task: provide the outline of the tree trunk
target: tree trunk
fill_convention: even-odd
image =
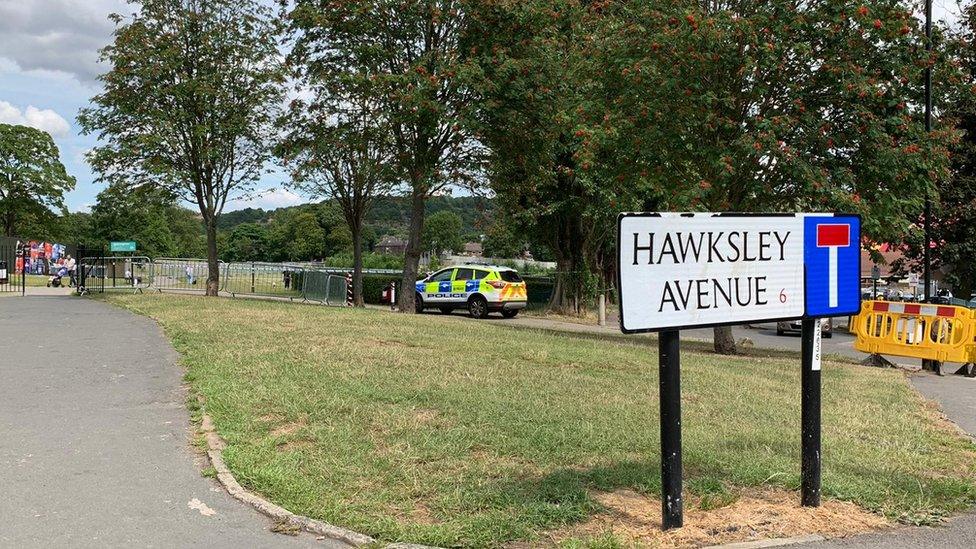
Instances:
[[[360,221],[351,227],[352,236],[354,269],[353,274],[353,305],[357,307],[364,307],[363,293],[362,238],[362,222]]]
[[[737,353],[737,346],[733,335],[731,326],[722,326],[713,328],[713,337],[714,351],[719,354],[733,355]]]
[[[426,196],[417,190],[415,185],[412,193],[410,222],[408,239],[406,248],[403,274],[398,297],[398,305],[401,312],[415,313],[415,284],[417,280],[418,266],[421,253],[421,238],[423,227]]]
[[[208,272],[206,294],[208,296],[218,296],[220,278],[219,265],[217,251],[217,234],[216,219],[210,218],[206,220],[207,256]]]
[[[588,273],[584,251],[586,247],[585,236],[582,230],[578,214],[574,212],[559,213],[557,232],[557,236],[551,248],[556,258],[556,269],[553,293],[548,306],[549,310],[564,314],[580,315],[585,312],[587,298],[584,280]]]
[[[13,212],[8,212],[4,217],[4,232],[5,236],[10,237],[14,237],[15,216]]]

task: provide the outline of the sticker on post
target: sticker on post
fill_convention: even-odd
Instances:
[[[813,325],[813,343],[811,365],[811,370],[816,371],[821,371],[822,349],[822,319],[815,319]]]

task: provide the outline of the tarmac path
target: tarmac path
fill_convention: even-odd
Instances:
[[[191,447],[192,433],[176,354],[154,322],[95,300],[66,296],[0,297],[0,547],[346,547],[308,535],[293,537],[271,532],[271,520],[229,496],[217,483],[201,475],[202,463]]]

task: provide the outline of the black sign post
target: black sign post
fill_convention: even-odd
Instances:
[[[658,332],[661,445],[662,523],[664,531],[683,526],[679,331],[683,329],[802,319],[801,476],[801,505],[819,507],[821,490],[821,319],[857,313],[860,308],[860,218],[841,214],[748,214],[643,212],[621,214],[618,218],[617,244],[618,254],[617,266],[620,324],[623,333]]]
[[[678,528],[683,525],[681,423],[680,386],[680,349],[679,330],[659,332],[659,373],[661,441],[662,509],[663,530]]]
[[[801,324],[801,446],[801,502],[803,506],[816,507],[820,506],[821,480],[821,394],[820,347],[821,328],[819,319],[802,319]]]

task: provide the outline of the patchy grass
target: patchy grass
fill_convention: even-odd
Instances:
[[[654,501],[660,493],[656,351],[646,338],[618,339],[588,338],[509,327],[504,321],[487,322],[250,300],[210,299],[192,296],[117,295],[105,299],[157,319],[182,355],[191,389],[205,397],[207,410],[228,446],[223,456],[241,483],[293,511],[390,540],[442,545],[493,546],[514,541],[596,547],[627,545],[633,532],[600,519],[618,512],[601,494],[626,493]],[[976,447],[942,422],[897,372],[827,362],[823,374],[823,496],[853,503],[892,520],[928,522],[976,502]],[[686,351],[683,356],[683,437],[689,526],[695,513],[722,513],[764,491],[797,490],[799,483],[799,366],[797,358],[729,357]]]

